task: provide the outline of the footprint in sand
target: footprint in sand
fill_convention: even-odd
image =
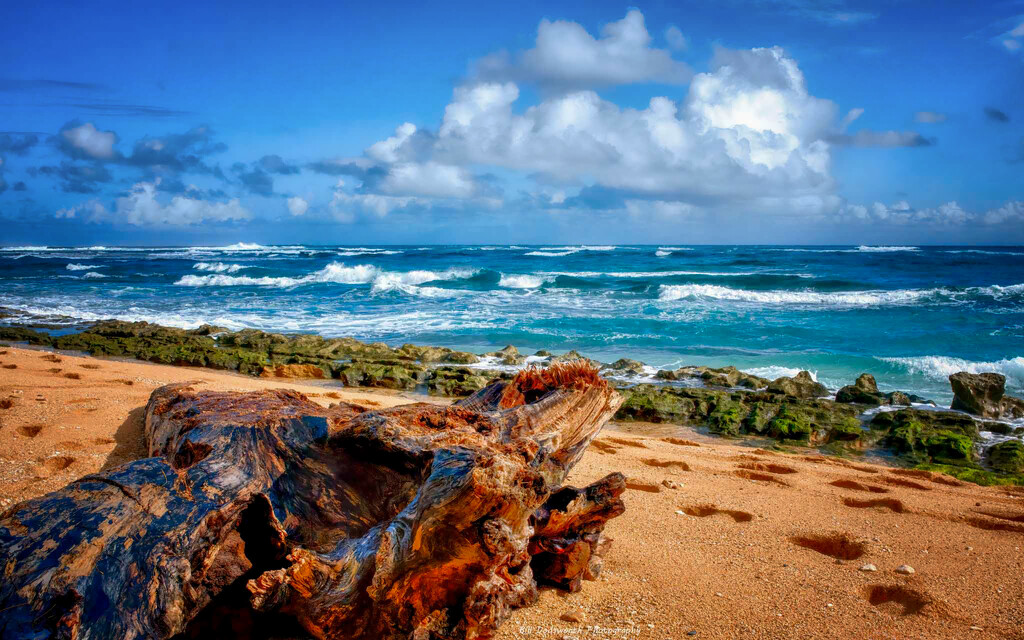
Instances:
[[[38,478],[45,478],[64,470],[71,466],[77,460],[69,456],[53,456],[43,460],[33,468],[34,475]]]
[[[866,544],[856,541],[846,533],[838,532],[829,534],[809,534],[790,537],[789,541],[797,545],[840,560],[854,560],[863,556],[866,551]]]
[[[853,480],[845,479],[842,479],[829,482],[830,486],[835,486],[841,488],[859,491],[878,493],[889,493],[890,490],[882,487],[864,484]]]
[[[742,469],[734,471],[734,474],[739,477],[750,480],[767,482],[789,487],[789,484],[783,481],[776,476],[769,473]]]
[[[1008,532],[1024,534],[1024,525],[1014,524],[1005,520],[996,519],[992,520],[974,516],[969,516],[964,519],[965,523],[972,527],[984,530]]]
[[[43,430],[44,426],[42,425],[24,425],[18,427],[16,431],[20,435],[29,438],[35,438]]]
[[[775,474],[794,474],[799,472],[791,467],[779,464],[758,462],[739,463],[738,467],[742,469],[767,472]]]
[[[1013,522],[1024,523],[1024,513],[1019,514],[1007,513],[1003,512],[983,511],[979,510],[977,513],[994,518]]]
[[[950,486],[962,486],[966,484],[958,479],[942,474],[925,470],[915,469],[899,469],[891,471],[895,475],[917,478],[927,480],[939,484]]]
[[[609,437],[605,439],[609,442],[625,446],[644,449],[649,448],[641,442],[631,440],[623,438],[613,437]]]
[[[881,479],[881,481],[889,485],[910,488],[925,491],[930,491],[932,488],[916,482],[897,477],[886,477]]]
[[[600,453],[605,454],[615,454],[619,449],[601,440],[593,440],[590,446],[594,449]]]
[[[5,410],[12,408],[16,402],[10,398],[5,398],[0,400],[0,409]]]
[[[825,464],[844,467],[866,473],[875,474],[879,473],[879,470],[871,467],[859,465],[837,458],[816,455],[814,456],[804,456],[802,460],[818,464]]]
[[[11,369],[9,370],[17,369],[17,365],[15,364],[5,364],[1,366],[5,369]]]
[[[64,369],[57,367],[52,368],[48,369],[48,372],[52,374],[60,374],[63,370]]]
[[[626,488],[634,490],[652,493],[660,493],[662,490],[662,485],[655,483],[631,480],[626,480]]]
[[[896,513],[905,513],[907,509],[900,500],[892,498],[866,499],[862,500],[854,498],[842,498],[843,505],[856,508],[884,508]]]
[[[93,444],[98,445],[108,445],[115,444],[115,440],[108,438],[94,438],[92,441]]]
[[[131,386],[134,385],[134,381],[129,379],[115,379],[111,381],[113,382],[123,384],[127,386]]]
[[[57,363],[62,362],[62,358],[54,354],[48,354],[41,357],[42,360],[50,362]]]
[[[675,468],[684,471],[689,471],[691,470],[689,466],[686,462],[673,460],[664,460],[653,458],[642,459],[643,463],[649,466],[661,468]]]
[[[681,446],[686,446],[698,447],[702,446],[698,443],[690,440],[672,437],[661,438],[664,441],[673,444]]]
[[[895,605],[900,615],[920,615],[925,607],[932,604],[933,600],[925,593],[898,585],[869,585],[864,588],[865,599],[872,605],[876,607],[889,604]]]
[[[683,508],[682,511],[688,515],[701,518],[708,517],[720,514],[730,517],[733,521],[738,523],[753,521],[754,515],[747,512],[735,510],[721,509],[713,504],[706,503]]]
[[[99,365],[93,364],[85,363],[79,365],[80,367],[91,370],[97,370],[101,368]]]
[[[78,373],[74,372],[68,372],[63,374],[63,377],[68,378],[66,379],[78,380],[82,379],[82,375]]]

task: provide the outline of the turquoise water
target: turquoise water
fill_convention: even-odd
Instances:
[[[1024,247],[893,247],[653,246],[575,247],[412,246],[400,247],[272,246],[240,244],[225,247],[91,248],[8,247],[0,250],[0,306],[17,312],[7,323],[39,322],[39,315],[58,325],[107,318],[148,321],[184,328],[210,323],[227,327],[315,333],[389,342],[431,344],[482,352],[515,343],[522,351],[576,349],[603,362],[630,356],[662,369],[690,364],[733,365],[769,378],[807,368],[832,389],[850,382],[863,370],[875,374],[882,389],[903,389],[946,402],[951,397],[946,377],[957,370],[996,371],[1008,376],[1008,392],[1024,394]]]

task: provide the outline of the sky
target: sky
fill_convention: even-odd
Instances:
[[[634,6],[593,0],[551,2],[285,3],[25,2],[4,6],[0,33],[0,244],[147,245],[235,243],[426,244],[493,243],[1024,244],[1024,0],[973,2],[821,0],[661,0]]]

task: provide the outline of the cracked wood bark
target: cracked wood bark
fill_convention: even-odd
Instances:
[[[195,638],[222,635],[269,638],[488,638],[512,609],[534,603],[538,582],[574,590],[600,570],[604,523],[623,512],[624,477],[615,473],[584,489],[562,486],[566,475],[622,401],[587,364],[574,363],[520,373],[511,383],[497,383],[448,408],[421,403],[372,412],[347,403],[324,409],[295,392],[218,393],[197,391],[188,385],[170,385],[154,391],[146,408],[146,437],[151,457],[76,480],[60,491],[17,505],[0,519],[0,638]]]

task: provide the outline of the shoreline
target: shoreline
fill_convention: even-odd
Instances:
[[[769,447],[787,451],[810,447],[824,454],[855,458],[875,456],[895,465],[939,472],[979,484],[1024,484],[1024,401],[1007,397],[1006,413],[975,411],[976,415],[936,406],[927,399],[900,391],[882,392],[868,373],[838,390],[826,388],[807,372],[771,380],[730,368],[687,367],[654,371],[644,363],[624,358],[609,364],[590,360],[626,399],[614,420],[691,426],[722,437],[766,439]],[[268,379],[311,379],[341,389],[369,388],[411,393],[420,399],[461,397],[474,393],[496,378],[509,379],[521,368],[587,358],[575,350],[556,355],[543,350],[528,356],[512,346],[482,355],[441,347],[361,342],[351,338],[324,338],[315,334],[272,334],[250,328],[235,332],[208,325],[189,331],[140,322],[102,321],[78,333],[50,334],[22,327],[0,326],[0,341],[21,341],[37,347],[224,371],[231,374]]]
[[[574,595],[543,589],[539,605],[515,611],[495,636],[499,640],[551,637],[675,639],[695,630],[698,637],[833,638],[838,628],[851,637],[937,637],[1019,638],[1024,615],[1024,523],[1024,488],[976,486],[936,475],[823,456],[806,450],[790,453],[763,449],[672,424],[620,423],[600,434],[571,474],[571,483],[585,484],[617,470],[629,477],[625,515],[610,522],[606,530],[614,541],[601,576]],[[0,366],[14,364],[16,369],[0,369],[0,398],[16,397],[12,406],[0,412],[0,497],[19,500],[58,488],[76,478],[142,455],[140,413],[153,389],[169,382],[202,380],[203,388],[229,390],[296,388],[321,405],[346,400],[372,407],[394,406],[423,398],[363,389],[328,388],[304,381],[257,378],[205,369],[67,355],[13,346],[0,348]],[[830,555],[829,540],[849,540],[860,551],[856,559],[838,560]],[[913,576],[900,575],[894,570],[904,563],[915,568]],[[22,427],[42,427],[30,438]]]

